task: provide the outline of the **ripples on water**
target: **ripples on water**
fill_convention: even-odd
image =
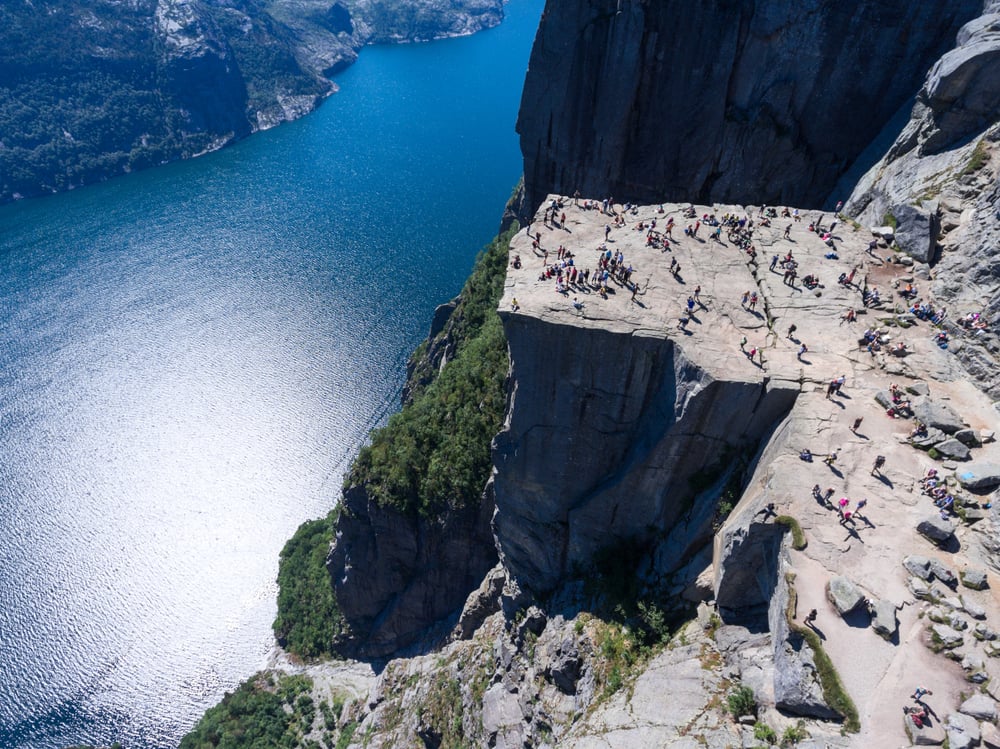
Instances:
[[[425,332],[434,306],[457,292],[478,248],[490,238],[520,166],[513,126],[524,67],[542,0],[513,0],[505,25],[474,37],[431,44],[369,49],[339,80],[343,89],[314,115],[205,158],[123,178],[101,186],[0,209],[0,700],[0,748],[49,749],[77,742],[121,741],[128,747],[173,747],[204,709],[263,664],[270,649],[278,551],[300,521],[326,513],[336,499],[343,471],[366,432],[396,404],[406,355]]]

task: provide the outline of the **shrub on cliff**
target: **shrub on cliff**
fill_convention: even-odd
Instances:
[[[279,643],[290,652],[304,658],[317,658],[331,654],[334,637],[340,632],[342,619],[335,600],[331,582],[325,562],[334,533],[339,509],[334,509],[325,518],[306,521],[286,543],[279,558],[279,574],[278,614],[273,625],[274,634]]]
[[[490,442],[501,426],[506,397],[504,384],[508,368],[506,341],[496,308],[503,290],[510,238],[516,230],[516,226],[484,249],[462,291],[460,301],[446,332],[455,343],[455,354],[434,380],[414,393],[410,402],[382,428],[372,432],[370,444],[362,448],[345,482],[348,486],[362,485],[376,503],[430,516],[478,500],[490,472]]]
[[[313,685],[311,679],[302,675],[275,677],[269,674],[262,674],[245,682],[235,691],[226,695],[221,703],[209,709],[192,731],[181,740],[180,749],[214,749],[218,747],[245,747],[249,749],[292,749],[301,745],[301,737],[311,729],[314,707],[309,693]]]

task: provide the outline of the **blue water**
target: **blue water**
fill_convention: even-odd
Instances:
[[[127,747],[171,747],[224,692],[264,665],[271,650],[278,552],[301,521],[324,514],[336,501],[343,471],[367,433],[398,401],[406,356],[426,332],[434,306],[458,292],[478,250],[495,233],[502,207],[521,169],[513,126],[528,54],[543,0],[512,0],[502,26],[470,37],[427,44],[370,48],[337,79],[342,89],[315,113],[207,157],[121,178],[102,185],[0,209],[0,748],[43,749],[119,740]]]

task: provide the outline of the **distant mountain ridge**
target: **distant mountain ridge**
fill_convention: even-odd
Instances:
[[[200,154],[307,113],[336,88],[328,77],[356,59],[358,48],[372,41],[420,40],[471,33],[502,21],[502,0],[410,0],[390,3],[386,0],[273,0],[15,0],[0,5],[0,202],[70,189],[126,172]]]

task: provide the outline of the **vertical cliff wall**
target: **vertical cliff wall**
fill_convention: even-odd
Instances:
[[[751,3],[740,0],[548,0],[532,51],[517,128],[525,161],[526,213],[532,213],[547,193],[605,195],[641,201],[760,202],[816,206],[822,203],[841,175],[904,102],[915,94],[929,65],[954,42],[957,29],[980,12],[983,0],[865,0],[849,3],[833,0],[759,0]]]
[[[607,329],[600,321],[563,324],[532,315],[504,313],[503,318],[512,360],[512,390],[504,429],[494,442],[496,508],[494,530],[503,563],[522,587],[543,594],[570,576],[588,568],[597,552],[624,543],[645,545],[664,535],[689,507],[697,490],[690,479],[700,472],[712,472],[728,449],[755,443],[792,406],[798,390],[794,385],[776,387],[764,379],[720,377],[664,333],[648,329]]]

